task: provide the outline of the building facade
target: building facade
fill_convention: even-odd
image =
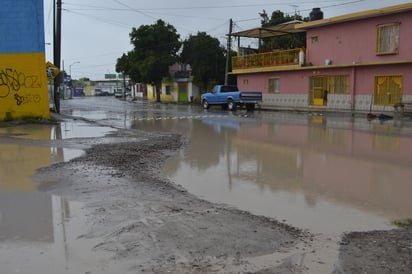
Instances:
[[[194,98],[199,97],[199,89],[193,82],[193,77],[191,74],[191,70],[189,65],[175,64],[169,67],[169,77],[162,79],[162,88],[161,92],[160,97],[161,102],[165,102],[186,103],[193,102]],[[156,89],[154,85],[147,85],[147,99],[152,101],[156,101]]]
[[[381,111],[392,111],[395,104],[404,101],[412,101],[412,46],[412,36],[408,33],[412,26],[412,3],[389,7],[307,22],[300,22],[293,24],[293,32],[306,32],[306,48],[267,52],[234,57],[232,73],[237,75],[238,87],[243,90],[260,90],[263,94],[263,105],[274,107],[328,109],[333,110],[366,111],[372,108]],[[246,33],[242,32],[239,36]]]
[[[23,0],[19,1],[3,0],[0,12],[0,33],[2,37],[0,44],[0,121],[5,120],[13,120],[27,117],[34,118],[50,118],[50,114],[48,98],[48,87],[46,67],[45,52],[43,4],[43,0]]]

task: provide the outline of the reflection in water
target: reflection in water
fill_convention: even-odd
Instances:
[[[87,130],[83,123],[75,123],[66,122],[56,125],[34,124],[0,128],[0,273],[7,273],[107,273],[122,273],[122,271],[108,268],[104,262],[108,255],[91,250],[98,243],[78,237],[85,233],[86,215],[83,211],[82,204],[66,201],[59,197],[36,191],[36,187],[31,178],[37,169],[56,163],[67,161],[82,154],[83,150],[64,148],[59,140],[63,138],[82,136],[101,136],[110,129],[96,128]]]
[[[42,241],[49,242],[53,242],[54,239],[53,234],[52,211],[51,198],[48,194],[37,192],[32,192],[14,191],[12,192],[0,191],[0,241],[13,239],[14,240]]]
[[[241,119],[230,121],[230,126],[225,126],[219,119],[203,121],[193,120],[178,124],[170,123],[166,120],[151,122],[150,126],[154,131],[165,127],[169,131],[184,133],[190,137],[191,144],[181,156],[168,160],[164,172],[171,180],[186,187],[189,191],[212,201],[230,204],[254,213],[274,217],[297,226],[320,232],[338,233],[351,230],[385,229],[391,227],[390,221],[394,219],[411,218],[412,202],[409,196],[412,190],[410,180],[412,173],[409,166],[412,161],[412,137],[401,133],[403,128],[392,124],[378,124],[366,125],[350,118],[342,123],[323,117],[310,117],[305,124],[285,122],[280,123],[266,122],[254,127]],[[150,128],[143,123],[139,127]],[[339,126],[329,126],[329,122]]]
[[[83,203],[69,202],[59,197],[37,192],[0,192],[0,265],[1,273],[21,273],[25,274],[38,273],[50,274],[59,273],[125,273],[122,270],[105,262],[111,254],[92,249],[98,242],[78,236],[85,235],[86,227],[86,214],[83,209]],[[18,204],[12,199],[18,199]]]
[[[52,164],[70,160],[72,158],[80,156],[83,152],[82,150],[65,148],[60,146],[52,146],[50,142],[62,139],[62,125],[52,125],[30,124],[19,126],[4,128],[0,128],[0,147],[1,151],[0,156],[0,191],[5,190],[20,190],[31,191],[35,190],[35,186],[31,178],[34,174],[36,169],[48,166]]]

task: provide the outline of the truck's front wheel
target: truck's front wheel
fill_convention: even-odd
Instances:
[[[202,103],[203,108],[205,109],[209,109],[210,106],[207,100],[203,100]]]
[[[233,111],[236,109],[236,105],[234,101],[232,100],[228,100],[227,105],[228,110]]]

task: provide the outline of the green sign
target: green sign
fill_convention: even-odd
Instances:
[[[117,79],[116,74],[105,74],[105,79]]]
[[[128,78],[129,78],[129,75],[124,75],[123,73],[119,73],[118,76],[119,79]]]

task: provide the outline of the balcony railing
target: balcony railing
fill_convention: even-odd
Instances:
[[[299,52],[305,49],[297,48],[298,49],[282,50],[260,53],[252,54],[241,56],[236,56],[232,58],[232,70],[245,69],[256,68],[277,66],[292,65],[299,65]]]

